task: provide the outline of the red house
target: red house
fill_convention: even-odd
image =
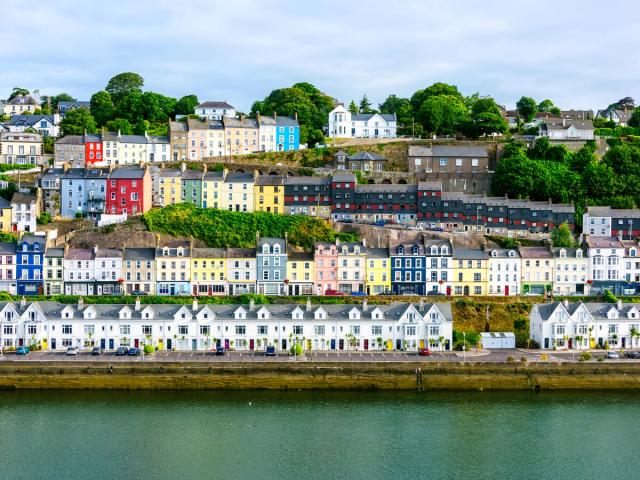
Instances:
[[[123,214],[134,215],[146,212],[151,209],[152,199],[152,192],[151,177],[147,168],[130,168],[118,168],[111,171],[107,178],[107,184],[105,214]]]
[[[85,134],[84,136],[86,164],[87,168],[97,164],[101,164],[104,160],[102,148],[102,140],[101,135],[97,134]]]

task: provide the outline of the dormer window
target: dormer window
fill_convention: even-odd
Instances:
[[[441,252],[440,250],[441,255],[447,255],[448,253],[448,248],[446,246],[442,246],[444,247],[441,247]]]
[[[270,249],[268,244],[264,244],[262,248],[262,253],[264,254],[268,254],[270,253]]]
[[[515,252],[513,251],[509,251],[508,254],[509,257],[513,257],[515,256]]]
[[[182,247],[180,247],[176,250],[177,256],[182,256],[184,255],[184,251]]]
[[[582,250],[577,250],[576,253],[576,257],[578,258],[582,258],[583,254]]]
[[[404,254],[404,247],[400,246],[398,247],[397,248],[397,253],[400,254]],[[415,252],[415,248],[414,246],[414,250]]]
[[[437,247],[433,246],[432,246],[430,250],[432,256],[433,255],[437,255],[438,251]]]
[[[632,257],[636,257],[636,251],[633,247],[630,251],[630,256]]]
[[[347,254],[348,252],[348,248],[345,246],[343,246],[342,249],[342,254]]]
[[[162,253],[165,257],[166,256],[169,254],[169,249],[165,247],[166,248],[163,248]]]
[[[565,258],[566,256],[566,250],[562,249],[561,251],[560,249],[559,255],[561,258]]]
[[[273,253],[275,254],[279,254],[280,252],[280,246],[276,244],[276,245],[273,246]]]
[[[419,252],[419,248],[418,246],[414,246],[412,250],[413,254],[418,254]]]
[[[491,252],[491,256],[493,257],[497,257],[497,250],[496,252],[495,250]]]

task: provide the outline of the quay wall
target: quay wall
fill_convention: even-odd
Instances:
[[[299,360],[295,362],[220,362],[176,363],[147,361],[143,362],[66,362],[8,361],[0,362],[0,390],[37,389],[158,389],[234,390],[238,389],[303,390],[592,390],[614,389],[640,390],[640,363],[513,363],[397,362],[309,362]]]

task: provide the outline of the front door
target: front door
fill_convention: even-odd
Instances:
[[[24,344],[24,340],[21,338],[19,338],[18,342],[18,346],[23,346]]]
[[[364,350],[368,350],[369,342],[368,344],[368,339],[364,339]]]
[[[228,339],[225,339],[224,344],[225,351],[226,350],[228,350],[230,345],[230,343]]]
[[[249,346],[250,350],[254,350],[254,339],[250,339],[249,342]]]
[[[135,339],[134,342],[134,346],[135,348],[139,348],[139,339]]]
[[[505,286],[505,296],[508,296],[509,294],[509,286]]]
[[[286,350],[286,339],[282,339],[281,342],[281,348],[282,350]]]
[[[55,338],[51,339],[51,349],[54,350],[56,349],[56,343],[57,343]]]
[[[193,351],[197,350],[197,339],[192,339],[192,343],[191,348]]]
[[[572,349],[573,347],[573,340],[574,339],[570,338],[568,340],[568,349]]]
[[[106,343],[105,339],[101,339],[100,342],[100,348],[104,350],[106,345]]]
[[[332,350],[336,350],[336,343],[335,339],[331,339],[330,348]]]
[[[172,339],[168,339],[166,340],[167,346],[167,350],[172,350]]]
[[[451,296],[451,288],[452,287],[448,286],[446,288],[446,294],[447,296]]]
[[[175,296],[176,292],[175,287],[175,285],[171,285],[170,288],[170,294],[171,296]]]
[[[402,343],[401,339],[397,339],[396,342],[396,350],[402,350]]]
[[[113,350],[114,348],[114,339],[109,339],[109,350]]]
[[[344,339],[339,339],[339,350],[343,350],[344,348]]]
[[[418,348],[425,348],[425,341],[426,340],[422,339],[421,338],[419,343],[420,347]]]
[[[626,337],[622,337],[621,340],[621,348],[626,348]]]

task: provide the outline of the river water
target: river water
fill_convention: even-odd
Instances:
[[[0,392],[0,479],[127,479],[413,479],[454,479],[635,478],[638,471],[638,437],[640,394],[620,393],[475,392],[464,393],[394,392],[152,392]]]

